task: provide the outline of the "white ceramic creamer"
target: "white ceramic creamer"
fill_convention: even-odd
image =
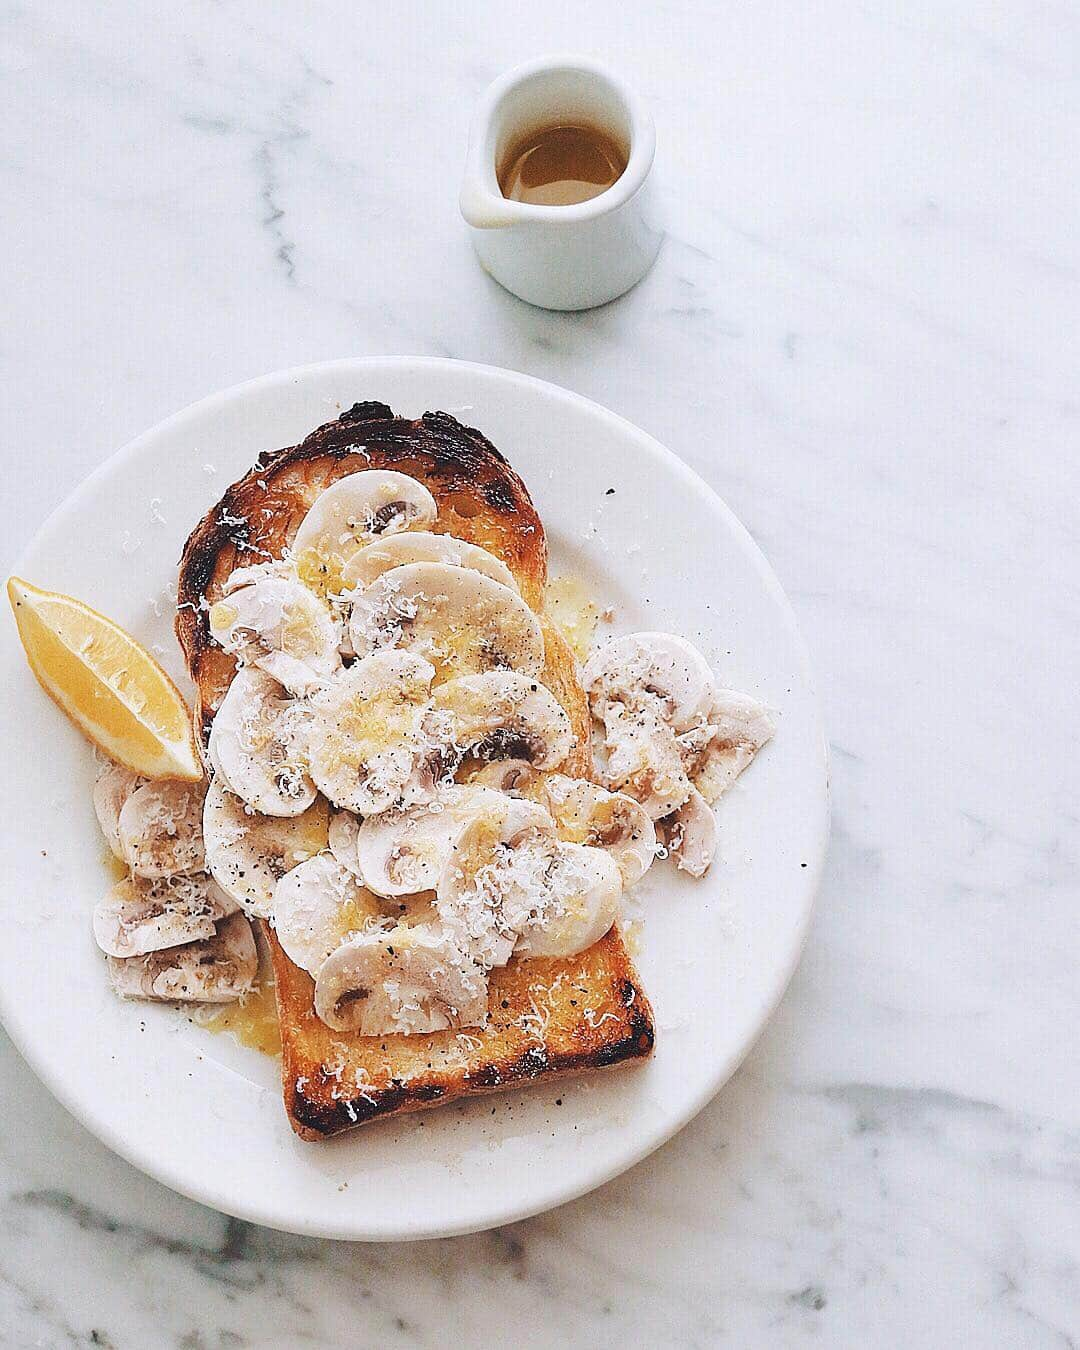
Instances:
[[[653,121],[634,93],[611,73],[585,57],[541,58],[509,70],[488,88],[476,112],[470,136],[460,207],[482,265],[498,282],[525,301],[544,308],[569,311],[594,307],[622,295],[646,273],[656,258],[663,235],[656,218],[651,179],[655,150]],[[499,189],[498,167],[507,147],[531,127],[555,122],[592,124],[606,129],[628,149],[627,167],[618,179],[598,196],[569,205],[545,205],[508,200]]]

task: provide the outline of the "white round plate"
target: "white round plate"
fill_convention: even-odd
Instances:
[[[594,403],[521,374],[437,359],[347,360],[279,373],[209,398],[149,431],[105,463],[49,518],[15,569],[36,584],[76,595],[162,650],[165,664],[183,685],[169,595],[186,533],[260,452],[292,444],[357,400],[381,400],[408,417],[443,409],[485,432],[523,476],[548,530],[553,574],[574,572],[615,616],[612,632],[645,628],[675,631],[700,645],[724,683],[759,697],[778,714],[776,738],[721,802],[721,856],[705,879],[695,882],[658,863],[635,893],[630,908],[643,919],[638,966],[658,1023],[655,1055],[648,1063],[373,1124],[325,1143],[302,1143],[292,1134],[280,1102],[276,1062],[196,1026],[172,1008],[118,1001],[91,936],[91,909],[109,883],[104,845],[91,812],[92,753],[34,682],[8,615],[0,655],[8,712],[8,768],[0,795],[5,879],[0,887],[0,1015],[14,1042],[60,1102],[119,1155],[179,1192],[237,1217],[300,1233],[352,1239],[402,1239],[449,1235],[513,1221],[578,1196],[637,1162],[687,1122],[730,1076],[774,1009],[800,955],[828,833],[826,754],[817,700],[793,614],[770,567],[732,513],[690,469],[647,435]]]

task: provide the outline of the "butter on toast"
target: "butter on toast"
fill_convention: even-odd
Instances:
[[[540,615],[545,638],[544,681],[570,715],[575,743],[561,770],[575,777],[592,777],[588,708],[573,655],[558,630],[542,615],[548,556],[544,529],[522,481],[490,442],[446,413],[427,413],[416,421],[398,417],[384,404],[365,401],[318,429],[297,446],[262,454],[251,472],[231,486],[191,534],[181,558],[176,629],[197,693],[196,723],[205,739],[235,669],[234,659],[211,641],[206,611],[235,567],[280,557],[318,494],[340,477],[368,468],[397,470],[421,481],[437,501],[439,518],[431,528],[482,546],[508,564],[526,602]],[[569,959],[517,959],[490,976],[488,1022],[484,1029],[366,1038],[334,1031],[315,1016],[312,979],[285,957],[269,925],[263,925],[275,970],[285,1107],[294,1130],[305,1139],[320,1139],[366,1121],[563,1074],[578,1073],[647,1057],[653,1048],[654,1026],[650,1007],[617,926],[585,952]]]

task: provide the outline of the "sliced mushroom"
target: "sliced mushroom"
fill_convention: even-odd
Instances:
[[[524,852],[537,854],[536,883],[504,903],[504,914],[520,935],[516,948],[517,955],[528,957],[569,957],[584,951],[605,935],[616,920],[622,884],[618,864],[607,852],[592,847],[560,842],[553,845],[542,842],[525,846]]]
[[[260,667],[294,695],[303,696],[318,688],[342,665],[338,648],[342,633],[326,604],[296,577],[279,574],[280,564],[266,569],[244,568],[233,574],[225,588],[226,594],[210,608],[208,619],[211,636],[224,648],[246,663]]]
[[[146,781],[126,767],[106,759],[101,762],[95,781],[93,792],[93,803],[96,817],[112,853],[123,862],[124,856],[119,837],[119,819],[123,806],[134,791]]]
[[[589,781],[574,779],[560,773],[535,771],[526,761],[510,760],[488,764],[473,773],[469,780],[470,785],[481,784],[505,793],[528,798],[543,805],[555,822],[559,837],[564,841],[601,848],[611,854],[618,864],[624,888],[633,885],[648,870],[656,856],[657,840],[652,820],[638,802],[625,794],[611,792]]]
[[[117,822],[117,833],[122,857],[135,874],[152,879],[202,870],[205,865],[201,817],[206,784],[156,779],[136,788],[123,805]]]
[[[774,720],[763,706],[751,697],[726,689],[717,691],[707,720],[712,734],[692,774],[695,784],[707,803],[714,803],[749,764],[758,752],[773,736],[775,729]]]
[[[555,768],[566,758],[572,746],[573,737],[569,717],[547,687],[515,671],[493,671],[482,674],[459,677],[437,687],[432,696],[432,713],[427,722],[430,732],[461,754],[470,753],[483,758],[510,757],[527,761],[533,768]]]
[[[342,575],[344,583],[354,586],[367,586],[392,568],[418,562],[432,562],[473,570],[517,592],[518,586],[513,574],[504,562],[483,548],[448,535],[416,530],[383,538],[361,548],[344,567]]]
[[[309,742],[310,773],[317,786],[335,805],[365,815],[375,814],[399,804],[422,799],[435,791],[429,746],[423,731],[424,710],[434,669],[428,663],[408,652],[388,651],[365,656],[339,675],[311,701],[313,719]]]
[[[122,959],[212,937],[218,921],[238,908],[205,872],[191,876],[178,876],[151,881],[136,877],[126,878],[117,883],[96,906],[93,917],[93,930],[98,946],[108,955]]]
[[[252,812],[215,777],[207,792],[203,818],[207,867],[221,887],[251,916],[265,918],[269,915],[277,882],[287,871],[323,850],[327,846],[328,826],[328,807],[320,797],[303,814],[293,817],[269,817]]]
[[[537,803],[509,798],[500,813],[485,814],[462,830],[439,884],[436,901],[440,918],[479,964],[488,969],[505,963],[515,949],[527,956],[570,956],[586,948],[606,933],[615,919],[622,882],[615,860],[602,850],[561,842],[555,835],[551,818]]]
[[[597,650],[585,665],[582,678],[594,715],[602,721],[606,705],[617,702],[630,709],[651,708],[678,733],[704,721],[713,701],[715,687],[711,672],[702,654],[689,642],[672,634],[644,632],[613,639]]]
[[[315,980],[315,1010],[322,1021],[334,1029],[366,1036],[425,1034],[456,1027],[483,1026],[487,1013],[487,982],[483,971],[457,948],[450,933],[439,924],[414,927],[399,925],[388,931],[371,930],[359,934],[338,947],[323,963]]]
[[[370,817],[360,826],[356,842],[356,854],[364,884],[381,897],[394,897],[434,889],[452,852],[455,839],[467,822],[484,812],[499,809],[503,800],[500,793],[479,785],[444,786],[429,802]]]
[[[328,845],[331,853],[336,860],[356,877],[362,879],[357,856],[357,838],[361,822],[354,813],[344,810],[333,810],[330,815],[328,834]]]
[[[610,854],[617,864],[624,888],[635,884],[651,865],[656,855],[657,840],[653,823],[645,809],[634,799],[622,793],[612,793],[588,781],[572,779],[560,774],[539,775],[539,800],[548,810],[555,821],[559,836],[564,841],[601,849]]]
[[[238,669],[215,715],[209,739],[208,753],[210,762],[227,787],[253,809],[267,815],[295,816],[307,809],[315,799],[316,789],[307,771],[306,741],[310,714],[307,706],[289,698],[280,684],[255,666]]]
[[[717,845],[717,828],[714,814],[708,803],[699,791],[692,787],[686,802],[665,822],[668,848],[677,861],[677,867],[695,877],[703,877],[713,860]]]
[[[514,949],[519,930],[512,916],[528,911],[532,902],[527,897],[541,888],[550,850],[556,842],[553,818],[537,802],[505,797],[502,804],[473,819],[459,832],[438,883],[436,908],[442,921],[456,936],[457,943],[486,969],[506,964]],[[543,848],[528,849],[533,844],[543,844]]]
[[[594,718],[603,725],[602,755],[605,785],[639,800],[653,821],[670,814],[688,799],[691,783],[684,761],[695,745],[697,754],[704,743],[700,732],[715,699],[715,684],[702,653],[683,639],[669,634],[648,632],[629,635],[606,643],[586,664],[583,677]]]
[[[419,481],[398,472],[385,470],[365,470],[340,478],[318,496],[301,523],[292,542],[291,551],[301,577],[323,591],[340,589],[342,569],[360,548],[377,538],[410,529],[422,529],[435,522],[438,508],[430,492]]]
[[[354,594],[349,632],[354,649],[359,655],[390,647],[408,650],[432,662],[438,680],[500,669],[515,670],[527,675],[537,675],[543,669],[545,652],[543,633],[536,615],[514,590],[476,571],[436,562],[416,562],[393,568]]]
[[[629,708],[618,701],[606,705],[603,710],[604,745],[603,750],[603,780],[609,789],[629,795],[641,804],[651,819],[656,820],[668,815],[687,799],[691,785],[683,764],[673,728],[655,709],[647,707]]]
[[[257,975],[257,951],[249,922],[242,913],[234,913],[222,920],[212,937],[140,956],[121,958],[110,956],[107,961],[110,977],[117,994],[124,997],[154,1000],[214,1003],[231,1002],[250,991]]]
[[[383,916],[377,899],[331,856],[321,854],[298,865],[280,879],[275,889],[271,912],[271,922],[282,949],[293,964],[315,975],[328,957],[342,942]]]

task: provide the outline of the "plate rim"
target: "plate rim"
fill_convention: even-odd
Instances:
[[[113,1123],[50,1071],[47,1059],[38,1055],[33,1041],[13,1031],[0,984],[0,1020],[20,1056],[57,1101],[98,1140],[134,1168],[194,1202],[243,1221],[294,1234],[344,1241],[408,1241],[457,1236],[516,1222],[556,1208],[593,1191],[627,1171],[668,1142],[700,1112],[730,1080],[758,1040],[781,1002],[801,959],[818,896],[828,850],[831,821],[830,759],[820,695],[809,653],[792,605],[768,559],[734,512],[700,474],[652,434],[606,406],[565,387],[514,369],[445,357],[398,355],[342,358],[282,368],[215,391],[179,409],[127,441],[82,478],[43,519],[12,564],[12,574],[21,574],[40,537],[67,508],[72,497],[141,452],[144,444],[176,429],[189,419],[212,416],[219,406],[274,388],[318,377],[410,367],[422,378],[425,371],[452,368],[552,397],[611,423],[642,446],[718,511],[780,613],[812,708],[820,759],[820,818],[812,853],[802,874],[802,903],[787,958],[759,1000],[749,1033],[714,1068],[702,1085],[662,1127],[643,1136],[638,1145],[582,1180],[558,1189],[538,1204],[504,1205],[500,1212],[484,1220],[424,1227],[383,1225],[376,1230],[358,1231],[354,1223],[334,1221],[328,1213],[321,1222],[266,1211],[255,1204],[223,1202],[208,1185],[200,1190],[179,1174],[168,1153],[163,1157],[130,1145]]]

